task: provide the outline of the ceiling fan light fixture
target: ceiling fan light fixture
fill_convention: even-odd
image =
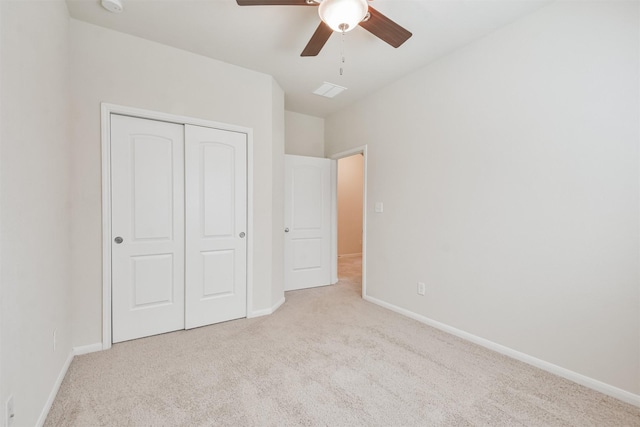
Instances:
[[[321,20],[330,27],[333,31],[342,32],[348,32],[357,26],[365,17],[368,11],[368,7],[367,0],[322,0],[319,6],[318,11]]]

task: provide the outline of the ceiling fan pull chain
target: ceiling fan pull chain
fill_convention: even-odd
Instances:
[[[344,52],[345,42],[345,34],[346,34],[343,30],[341,37],[341,57],[340,76],[344,75],[343,74],[343,65],[345,62],[345,56]]]

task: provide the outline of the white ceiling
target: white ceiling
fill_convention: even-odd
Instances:
[[[323,117],[340,109],[455,49],[483,36],[543,6],[550,0],[376,0],[369,4],[413,33],[412,37],[398,49],[393,48],[360,27],[344,35],[334,33],[317,57],[299,57],[319,22],[316,7],[292,6],[238,6],[234,0],[122,0],[125,10],[120,14],[113,14],[100,7],[100,0],[67,0],[70,14],[73,18],[272,75],[285,91],[285,105],[287,110]],[[331,100],[311,93],[325,81],[348,87],[346,91]],[[345,53],[344,74],[340,75],[342,43]]]

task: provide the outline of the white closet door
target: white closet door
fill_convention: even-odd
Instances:
[[[113,343],[177,330],[184,328],[184,127],[180,125],[123,116],[111,115],[112,212],[112,297]]]
[[[330,256],[331,252],[331,222],[330,175],[331,163],[329,159],[289,155],[285,155],[285,291],[321,286],[330,284],[331,274]]]
[[[185,125],[186,143],[185,154],[186,176],[186,315],[185,320],[187,329],[224,321],[245,317],[247,312],[246,299],[246,271],[247,173],[246,134],[202,127]]]

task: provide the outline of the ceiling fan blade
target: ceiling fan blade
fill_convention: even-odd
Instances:
[[[251,6],[274,5],[282,5],[297,6],[295,5],[304,6],[316,6],[319,4],[314,2],[310,4],[305,0],[236,0],[237,4],[241,6]]]
[[[395,48],[397,48],[412,36],[412,33],[399,25],[381,13],[370,6],[369,7],[370,18],[366,21],[362,21],[359,25],[371,33]]]
[[[320,23],[307,45],[301,54],[301,56],[317,56],[333,32],[331,28],[323,22]]]

